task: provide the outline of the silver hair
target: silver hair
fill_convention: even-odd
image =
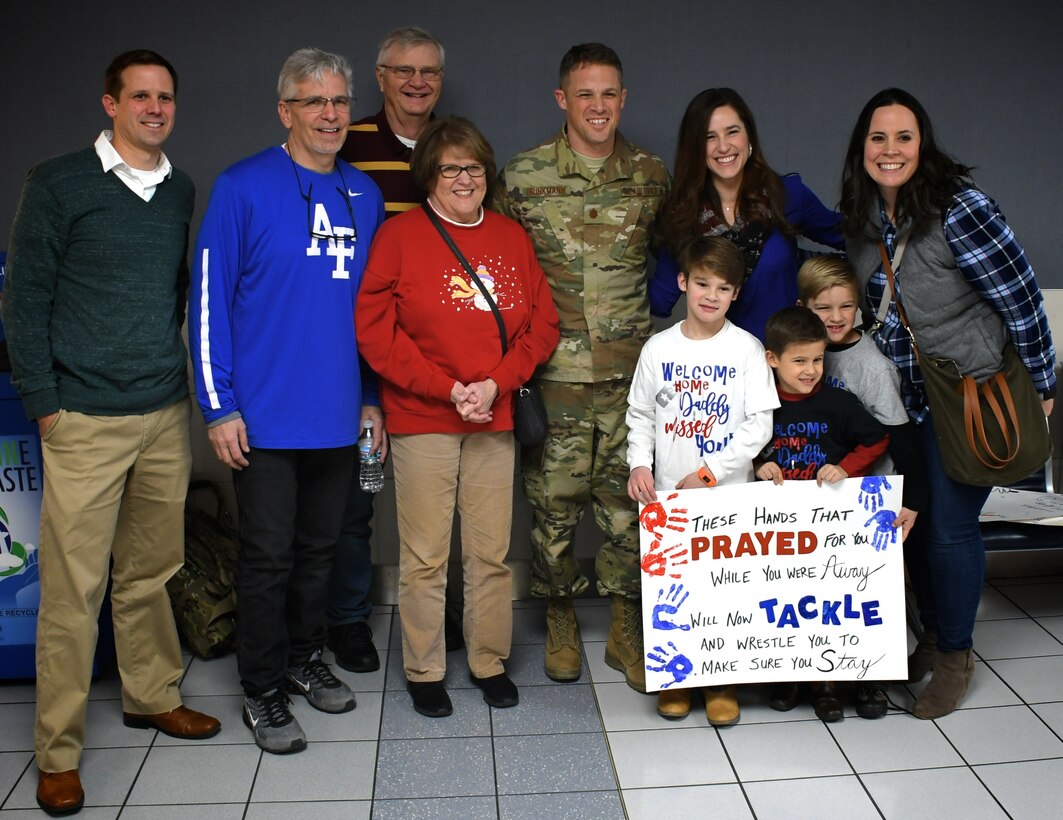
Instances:
[[[380,43],[378,49],[377,65],[384,64],[387,52],[394,47],[406,49],[422,45],[432,45],[437,49],[439,56],[439,67],[445,67],[445,51],[441,42],[434,36],[422,28],[410,26],[396,29],[387,34]]]
[[[278,80],[278,98],[282,100],[290,98],[294,93],[295,86],[308,80],[321,81],[326,72],[342,76],[346,83],[347,94],[351,95],[352,83],[352,70],[347,60],[343,56],[327,52],[321,49],[308,47],[296,51],[286,59],[281,69]]]

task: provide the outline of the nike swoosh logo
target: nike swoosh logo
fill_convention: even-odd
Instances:
[[[305,684],[297,679],[291,677],[291,679],[304,693],[308,693],[311,687],[309,681]]]
[[[348,193],[350,197],[354,197],[362,195],[362,192],[355,192],[348,189]]]
[[[257,725],[260,719],[255,717],[248,711],[248,719],[251,724],[251,728],[254,729]]]

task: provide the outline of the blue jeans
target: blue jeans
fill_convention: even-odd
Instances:
[[[355,461],[349,495],[344,513],[343,527],[337,545],[330,582],[327,615],[329,627],[367,621],[373,609],[369,597],[372,578],[372,567],[370,543],[374,494],[363,491],[360,485],[359,464]]]
[[[989,494],[991,488],[972,486],[954,481],[945,474],[940,450],[935,436],[932,417],[928,417],[918,428],[930,493],[928,510],[920,514],[904,549],[910,577],[924,627],[938,631],[938,649],[943,652],[972,648],[974,623],[984,581],[985,553],[978,520],[981,509]]]

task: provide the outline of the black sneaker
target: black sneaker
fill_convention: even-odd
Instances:
[[[860,717],[868,719],[876,719],[885,716],[888,710],[888,702],[885,691],[885,685],[878,682],[860,682],[857,687],[856,700],[856,712]]]
[[[285,754],[304,750],[307,744],[305,734],[299,724],[292,715],[289,707],[290,701],[286,693],[277,688],[256,696],[245,696],[243,711],[243,722],[252,732],[256,745],[264,751],[275,754]]]
[[[327,646],[334,652],[337,665],[346,670],[357,673],[374,672],[380,668],[379,654],[373,643],[371,629],[366,622],[355,622],[329,627]]]

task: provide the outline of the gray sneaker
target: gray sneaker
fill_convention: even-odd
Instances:
[[[266,752],[280,754],[299,752],[307,747],[306,737],[301,727],[292,715],[289,708],[290,701],[286,693],[277,688],[257,696],[246,696],[243,711],[243,721],[252,732],[257,746]]]
[[[290,693],[303,695],[314,708],[327,713],[343,713],[355,709],[355,696],[349,687],[339,679],[335,677],[329,668],[321,659],[321,653],[319,649],[303,665],[287,668],[287,686]]]

